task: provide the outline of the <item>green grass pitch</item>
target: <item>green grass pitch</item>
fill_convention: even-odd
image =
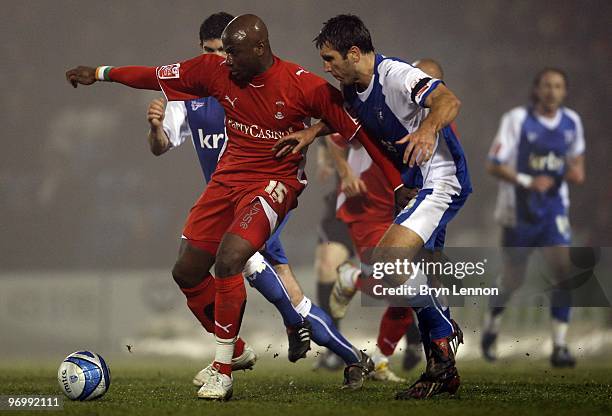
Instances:
[[[89,402],[70,402],[66,398],[64,410],[48,412],[35,411],[30,414],[105,415],[246,415],[250,416],[344,415],[445,415],[521,415],[612,414],[612,365],[593,359],[581,362],[575,370],[552,370],[545,361],[525,359],[490,365],[474,361],[460,366],[462,386],[456,397],[442,396],[425,401],[394,401],[394,393],[401,387],[396,384],[368,381],[362,391],[348,392],[339,389],[343,373],[315,372],[311,370],[313,359],[293,365],[283,362],[280,358],[260,360],[253,371],[235,373],[234,396],[230,402],[209,402],[196,399],[196,389],[191,384],[191,377],[203,364],[188,360],[167,359],[128,361],[124,358],[110,362],[112,381],[109,392],[101,399]],[[0,362],[0,394],[61,394],[56,379],[56,366],[48,363],[39,365]],[[28,414],[24,410],[16,412],[0,410],[0,414]],[[419,373],[415,371],[404,375],[412,381]]]

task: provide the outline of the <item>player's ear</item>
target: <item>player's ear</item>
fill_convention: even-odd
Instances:
[[[263,56],[265,49],[265,44],[263,41],[259,41],[255,46],[255,52],[258,57],[259,57]]]
[[[348,59],[353,63],[357,63],[360,61],[361,57],[361,53],[360,49],[356,46],[353,46],[348,50],[347,55],[347,59]]]

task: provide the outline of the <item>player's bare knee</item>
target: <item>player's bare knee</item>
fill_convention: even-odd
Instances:
[[[241,273],[249,257],[239,251],[229,250],[220,250],[217,254],[215,266],[215,276],[221,278],[234,275]]]
[[[175,264],[172,270],[172,275],[174,280],[180,288],[187,288],[196,286],[204,279],[204,275],[198,273],[191,267],[190,267],[183,262],[179,260]]]

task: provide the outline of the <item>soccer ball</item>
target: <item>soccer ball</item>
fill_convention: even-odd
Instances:
[[[83,401],[99,398],[107,392],[111,382],[110,371],[103,358],[99,355],[90,351],[77,351],[67,356],[61,364],[58,370],[58,381],[61,389],[69,399]]]

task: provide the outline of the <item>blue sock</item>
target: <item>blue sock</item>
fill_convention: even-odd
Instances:
[[[270,264],[262,257],[261,260],[265,264],[265,268],[261,271],[256,272],[246,277],[249,284],[263,295],[268,301],[274,305],[281,315],[285,326],[295,326],[301,324],[303,320],[302,316],[294,309],[289,296],[279,276]]]
[[[569,323],[570,319],[570,314],[571,308],[569,307],[551,307],[551,317],[561,322],[568,323]]]
[[[308,314],[308,319],[312,326],[312,339],[316,344],[326,347],[342,358],[347,365],[353,364],[359,362],[360,358],[356,350],[349,341],[346,340],[334,325],[330,316],[324,311],[313,303]]]
[[[450,316],[450,310],[447,308],[444,312],[437,301],[437,300],[432,297],[433,305],[419,308],[417,312],[417,316],[419,320],[419,327],[422,327],[422,332],[428,332],[431,340],[443,338],[450,336],[453,332],[453,328],[449,318]]]
[[[572,301],[571,297],[571,293],[567,290],[557,288],[552,291],[551,298],[551,316],[555,319],[562,322],[568,323],[570,319],[570,306]]]

